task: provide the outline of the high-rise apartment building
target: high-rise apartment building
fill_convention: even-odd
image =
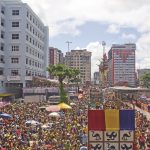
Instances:
[[[134,87],[136,83],[135,70],[135,55],[136,45],[134,44],[128,43],[130,44],[125,44],[121,45],[117,44],[113,44],[111,48],[108,53],[108,81],[110,86],[120,85],[124,85]]]
[[[31,81],[33,76],[46,76],[46,68],[48,64],[48,27],[46,27],[40,19],[32,10],[26,3],[23,3],[19,0],[0,0],[0,30],[1,34],[0,41],[0,84],[4,86],[15,86],[26,87]]]
[[[50,47],[49,50],[49,59],[48,60],[49,64],[53,64],[54,65],[60,63],[64,63],[63,58],[63,52],[62,54],[61,50],[58,49],[53,47]]]
[[[53,47],[50,47],[49,50],[49,56],[48,60],[49,64],[54,65],[61,63],[62,65],[64,63],[64,59],[63,54],[61,51],[61,50],[58,49]],[[53,77],[50,73],[49,75],[49,78],[54,79],[54,75]]]
[[[65,60],[65,64],[70,67],[73,68],[78,69],[80,71],[80,75],[79,76],[81,80],[82,83],[85,84],[91,82],[91,52],[90,52],[85,49],[83,50],[71,50],[71,51],[66,53]]]

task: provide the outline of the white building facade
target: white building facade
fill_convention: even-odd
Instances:
[[[29,84],[32,79],[32,76],[41,76],[46,77],[46,68],[48,65],[48,42],[49,40],[48,27],[45,26],[39,18],[26,3],[22,3],[21,1],[17,0],[0,0],[0,17],[1,23],[0,30],[1,34],[0,41],[0,84],[7,87],[10,86],[16,86],[25,87]]]

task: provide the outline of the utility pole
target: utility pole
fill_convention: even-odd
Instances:
[[[69,47],[72,42],[70,41],[66,41],[66,42],[68,46],[68,53],[70,49],[70,47]]]

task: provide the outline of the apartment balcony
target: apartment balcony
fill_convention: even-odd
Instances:
[[[33,80],[33,76],[25,76],[25,80],[28,81],[32,81]]]
[[[5,76],[4,75],[0,75],[0,79],[1,81],[5,80]]]
[[[20,81],[21,80],[21,76],[17,75],[15,76],[7,76],[7,81]]]

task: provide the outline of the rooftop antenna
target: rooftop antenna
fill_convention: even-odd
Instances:
[[[105,50],[106,42],[104,41],[102,41],[103,51],[103,56],[104,58]]]
[[[69,47],[72,42],[70,41],[66,41],[66,42],[68,46],[68,53],[70,49],[70,47]]]

